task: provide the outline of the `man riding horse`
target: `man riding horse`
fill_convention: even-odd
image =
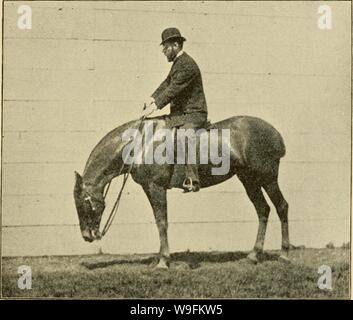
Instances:
[[[138,130],[142,124],[141,119],[131,121],[119,126],[105,135],[91,152],[82,176],[77,171],[74,192],[74,197],[80,225],[81,234],[85,241],[99,240],[106,232],[111,223],[121,195],[121,190],[102,234],[99,230],[105,205],[105,197],[111,181],[120,175],[124,175],[123,187],[129,174],[135,182],[141,185],[152,207],[159,233],[160,245],[158,268],[168,268],[170,258],[168,236],[167,192],[170,187],[183,188],[187,191],[196,191],[222,183],[236,175],[242,183],[249,198],[255,207],[259,222],[255,245],[247,258],[256,263],[262,255],[270,208],[263,193],[265,191],[274,205],[281,223],[282,237],[282,250],[279,260],[288,261],[288,252],[290,248],[288,216],[288,204],[281,191],[278,182],[279,169],[281,158],[285,156],[286,150],[282,136],[273,126],[261,119],[250,116],[234,116],[212,124],[212,130],[229,130],[230,167],[227,174],[219,175],[212,174],[212,163],[204,164],[199,172],[196,164],[187,164],[185,181],[185,173],[174,174],[175,164],[167,163],[142,164],[134,166],[126,165],[123,154],[128,143],[122,138],[129,129]],[[142,115],[147,116],[171,103],[171,113],[169,119],[156,118],[152,122],[159,128],[199,128],[206,125],[207,117],[207,107],[202,85],[200,70],[194,60],[182,50],[184,39],[176,28],[169,28],[162,32],[163,51],[169,61],[174,63],[167,78],[152,95],[151,100]],[[160,147],[163,142],[152,144],[152,152]],[[174,175],[179,178],[175,184],[171,185],[171,179]],[[217,143],[218,149],[223,145],[223,141]],[[212,144],[210,139],[208,145]]]
[[[187,53],[183,51],[183,44],[186,40],[177,28],[167,28],[162,33],[162,40],[163,52],[169,62],[173,62],[171,69],[167,77],[155,91],[149,99],[143,112],[143,116],[148,116],[158,109],[161,109],[170,103],[170,116],[169,121],[172,127],[195,130],[204,127],[207,122],[207,106],[202,81],[201,73],[199,68],[195,61]],[[199,191],[200,185],[197,164],[192,164],[187,161],[185,166],[186,177],[183,184],[184,192]],[[189,146],[196,143],[194,134],[189,139]],[[187,151],[185,149],[185,157],[188,159]]]

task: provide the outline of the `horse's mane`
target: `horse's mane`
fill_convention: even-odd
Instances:
[[[122,140],[122,134],[126,129],[131,128],[137,128],[139,124],[139,120],[132,120],[117,127],[112,130],[105,135],[96,145],[91,152],[85,166],[83,176],[87,175],[91,171],[93,172],[99,168],[105,168],[109,167],[119,153],[126,142]]]
[[[92,171],[91,169],[95,170],[102,167],[106,168],[110,166],[113,161],[120,155],[120,153],[127,142],[122,140],[122,135],[125,130],[130,129],[137,129],[141,123],[141,119],[136,119],[125,123],[115,128],[106,134],[96,145],[91,152],[89,157],[86,163],[83,175],[87,174],[87,172]],[[146,118],[146,120],[157,122],[165,121],[165,116],[158,116],[160,117]]]

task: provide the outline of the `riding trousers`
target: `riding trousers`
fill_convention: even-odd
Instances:
[[[190,117],[186,117],[186,119],[185,123],[180,126],[177,127],[180,129],[194,129],[195,131],[206,126],[207,120],[207,114],[205,113],[200,113],[193,115]],[[197,164],[189,163],[188,159],[188,155],[189,147],[185,147],[184,151],[185,155],[185,178],[191,178],[192,182],[198,182],[199,184],[198,166]],[[195,146],[194,150],[196,150],[196,135],[190,135],[188,140],[189,145],[193,145]]]

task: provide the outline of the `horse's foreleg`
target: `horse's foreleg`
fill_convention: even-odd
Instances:
[[[170,257],[167,231],[168,227],[167,208],[167,204],[166,189],[153,183],[149,183],[145,185],[144,184],[143,188],[148,198],[153,210],[155,218],[159,233],[160,241],[159,264],[158,262],[157,268],[168,268]]]
[[[266,231],[269,213],[270,213],[270,208],[265,199],[262,192],[261,187],[256,181],[256,180],[251,177],[245,176],[239,176],[239,180],[240,179],[244,186],[248,196],[252,202],[256,210],[258,216],[259,222],[257,235],[255,245],[253,251],[247,256],[250,260],[256,263],[258,254],[263,252],[263,249]]]

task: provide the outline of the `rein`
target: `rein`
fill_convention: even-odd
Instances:
[[[116,200],[108,218],[104,226],[102,231],[101,236],[102,237],[106,234],[111,226],[114,219],[116,215],[120,202],[123,191],[124,188],[131,172],[134,163],[132,162],[129,166],[128,170],[124,175],[123,182]],[[109,189],[111,185],[111,181],[110,180],[103,196],[103,201],[104,201],[108,193]],[[142,116],[138,128],[139,132],[140,131],[144,120],[147,116]],[[122,173],[124,167],[125,161],[123,158],[123,162],[122,166],[119,171],[118,176]]]

